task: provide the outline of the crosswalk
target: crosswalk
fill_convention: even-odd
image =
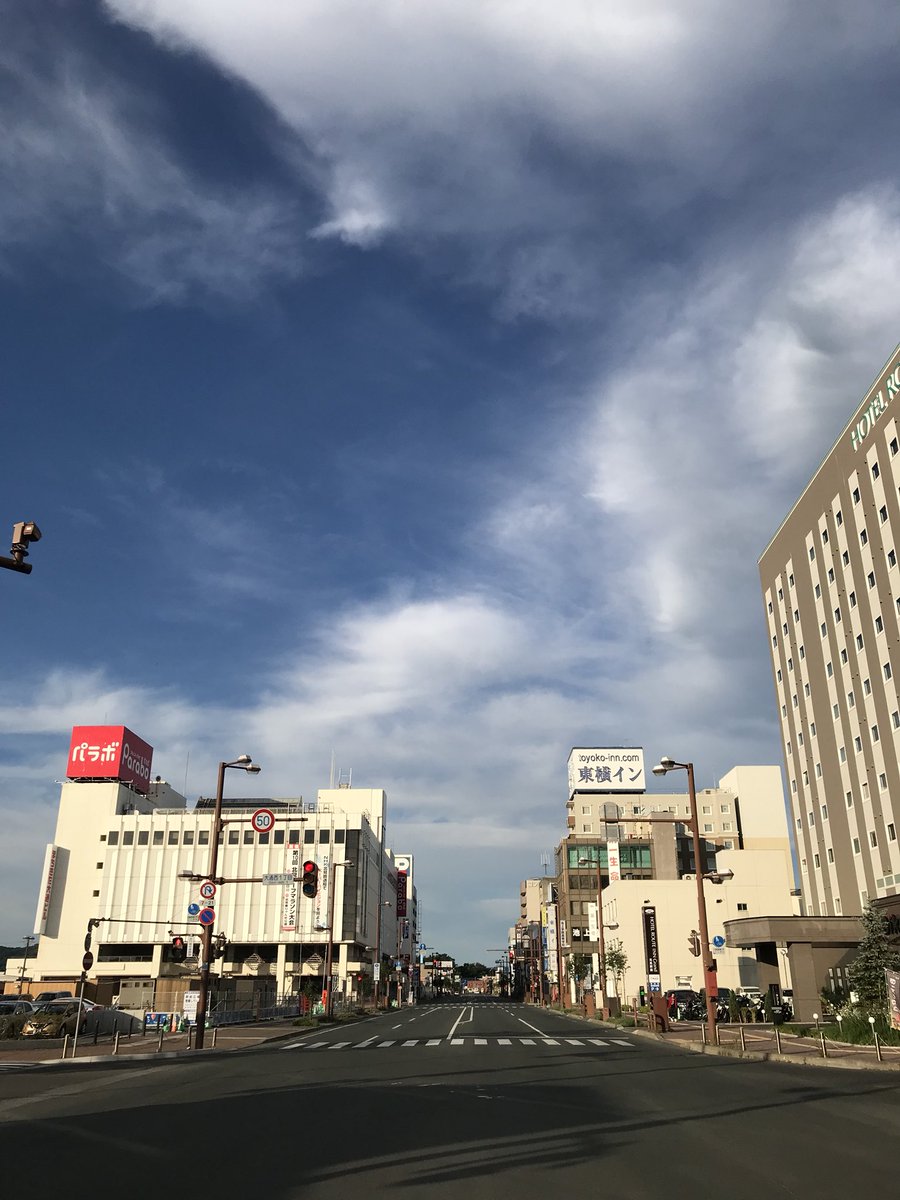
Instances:
[[[45,1061],[21,1061],[19,1062],[11,1061],[0,1062],[0,1073],[7,1073],[27,1070],[42,1067],[48,1065]]]
[[[306,1040],[291,1043],[281,1048],[285,1050],[349,1050],[403,1048],[434,1048],[442,1045],[454,1047],[469,1045],[484,1047],[491,1045],[502,1047],[524,1046],[529,1047],[558,1047],[564,1049],[570,1047],[611,1049],[616,1048],[635,1048],[634,1042],[618,1038],[586,1038],[538,1036],[532,1037],[504,1037],[484,1038],[470,1036],[445,1038],[382,1039],[374,1037],[361,1041]]]

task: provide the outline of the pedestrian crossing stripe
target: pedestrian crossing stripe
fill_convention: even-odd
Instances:
[[[624,1039],[578,1038],[554,1038],[549,1036],[539,1037],[496,1038],[458,1037],[450,1039],[438,1038],[420,1038],[401,1041],[397,1039],[388,1039],[380,1041],[375,1037],[356,1043],[344,1041],[338,1042],[319,1041],[293,1042],[281,1048],[287,1050],[312,1050],[324,1048],[339,1050],[347,1048],[360,1049],[373,1047],[378,1049],[399,1046],[403,1048],[422,1047],[435,1047],[440,1045],[463,1046],[468,1042],[478,1047],[494,1044],[505,1047],[516,1045],[527,1046],[580,1047],[593,1046],[603,1048],[621,1047],[630,1049],[635,1048],[635,1043]]]

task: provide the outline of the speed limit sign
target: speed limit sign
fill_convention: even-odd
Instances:
[[[273,812],[268,809],[262,808],[254,812],[251,818],[251,825],[254,831],[261,833],[267,833],[274,827],[275,819]]]

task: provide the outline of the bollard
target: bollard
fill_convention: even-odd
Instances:
[[[878,1062],[883,1062],[880,1040],[877,1031],[874,1031],[874,1042]]]
[[[217,1037],[218,1029],[218,1025],[213,1029],[212,1038],[212,1042],[211,1044],[214,1049],[216,1046]]]
[[[195,1027],[189,1023],[187,1027],[187,1048],[188,1050],[192,1049],[192,1041],[194,1029]]]
[[[164,1031],[162,1024],[160,1023],[157,1049],[157,1053],[161,1052],[163,1043]]]
[[[721,1046],[721,1038],[720,1031],[718,1023],[715,1028],[715,1043],[717,1046]]]
[[[707,1044],[707,1037],[706,1028],[705,1024],[701,1024],[701,1041],[704,1046]]]
[[[744,1028],[743,1023],[740,1026],[740,1039],[742,1053],[746,1051],[746,1045]]]
[[[777,1025],[774,1028],[776,1050],[779,1055],[783,1053],[782,1049],[780,1029]]]
[[[827,1052],[825,1034],[823,1029],[820,1029],[820,1037],[822,1053],[822,1058],[827,1058]]]
[[[117,1055],[119,1051],[119,1032],[117,1028],[114,1035],[113,1049],[112,1051],[113,1055]]]
[[[65,1034],[63,1042],[61,1058],[66,1059],[68,1049],[69,1035]]]
[[[97,1046],[99,1034],[99,1027],[100,1023],[99,1018],[96,1020],[94,1032],[93,1044]]]

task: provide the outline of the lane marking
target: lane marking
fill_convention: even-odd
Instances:
[[[486,1039],[476,1038],[474,1040],[474,1044],[483,1046],[488,1044]]]
[[[318,1048],[329,1044],[325,1041],[317,1041],[319,1042],[307,1043],[305,1044],[305,1048]]]
[[[380,1042],[377,1048],[384,1048],[392,1046],[395,1044],[395,1040],[390,1040],[386,1041]]]
[[[357,1044],[354,1048],[363,1048],[367,1047],[377,1040],[376,1036]]]
[[[543,1031],[527,1022],[522,1018],[517,1018],[520,1023],[524,1024],[535,1032],[542,1036],[546,1036]]]
[[[502,1038],[498,1040],[498,1045],[511,1045],[511,1039]]]
[[[527,1045],[534,1045],[535,1043],[534,1039],[524,1038],[520,1038],[520,1044]]]
[[[623,1046],[630,1048],[634,1048],[634,1044],[628,1041],[621,1039],[611,1039],[615,1044]]]
[[[427,1042],[427,1046],[430,1047],[437,1046],[441,1044],[441,1039],[429,1039]]]
[[[456,1032],[457,1028],[462,1021],[466,1011],[471,1010],[470,1013],[469,1021],[474,1021],[474,1008],[471,1006],[463,1006],[460,1012],[460,1014],[447,1036],[448,1042]]]
[[[544,1039],[544,1044],[555,1045],[559,1045],[559,1042],[555,1039],[549,1037]]]
[[[607,1041],[599,1039],[589,1039],[590,1043],[594,1045],[606,1047],[609,1043]]]
[[[406,1047],[410,1047],[418,1045],[418,1039],[413,1039],[402,1042],[402,1046]]]
[[[464,1045],[464,1039],[460,1038],[458,1039],[454,1039],[451,1041],[451,1045]]]
[[[330,1044],[329,1047],[330,1050],[341,1049],[351,1045],[351,1042],[341,1042]]]
[[[565,1041],[571,1045],[580,1046],[584,1044],[581,1040],[576,1039],[572,1038],[566,1038]]]

